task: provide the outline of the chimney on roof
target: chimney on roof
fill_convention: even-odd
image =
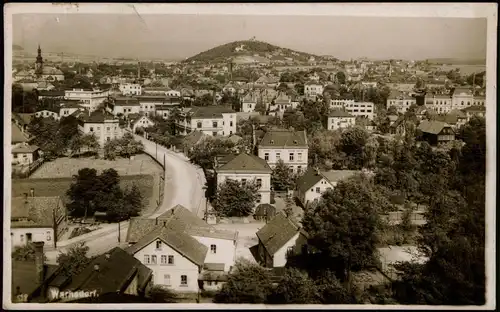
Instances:
[[[109,260],[110,259],[110,255],[111,254],[107,253],[105,255],[106,260]]]
[[[158,217],[156,217],[155,220],[155,225],[158,225]]]
[[[44,279],[44,258],[43,249],[44,243],[43,241],[33,242],[35,253],[35,263],[36,279],[37,285],[41,285],[43,283]]]
[[[316,167],[314,168],[315,172],[315,175],[318,176],[320,175],[320,171],[318,167]]]

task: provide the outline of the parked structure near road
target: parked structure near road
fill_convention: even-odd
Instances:
[[[308,149],[307,136],[305,130],[301,131],[287,130],[269,130],[264,136],[258,145],[258,156],[266,161],[273,170],[280,159],[295,172],[307,169],[308,159]]]

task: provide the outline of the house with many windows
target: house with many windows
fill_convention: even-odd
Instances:
[[[462,87],[458,87],[454,89],[452,96],[452,105],[454,109],[461,109],[474,105],[474,98],[472,90],[470,88]]]
[[[322,84],[319,83],[314,81],[311,81],[304,84],[304,94],[307,98],[316,99],[316,98],[318,95],[322,95],[323,93],[324,88]]]
[[[126,239],[130,246],[129,252],[145,265],[154,270],[154,284],[164,285],[175,290],[186,292],[197,291],[199,286],[217,283],[231,270],[235,262],[237,232],[219,230],[208,224],[183,206],[177,205],[155,219],[138,217],[131,219]]]
[[[217,179],[217,185],[220,185],[229,179],[245,183],[250,182],[255,183],[259,186],[258,195],[259,196],[257,201],[256,206],[260,204],[270,204],[271,180],[271,175],[272,171],[266,161],[254,155],[243,153],[236,156],[235,156],[225,164],[216,169]]]
[[[422,138],[426,141],[431,145],[438,145],[449,142],[455,140],[455,133],[451,126],[445,122],[433,120],[434,121],[424,120],[419,124],[418,128],[422,133]]]
[[[229,136],[236,133],[236,112],[230,108],[219,106],[212,106],[196,107],[191,107],[183,108],[181,112],[181,118],[177,121],[177,125],[180,129],[182,134],[184,135],[196,130],[208,135],[215,136],[221,135],[224,136]]]
[[[256,94],[252,92],[250,92],[246,94],[242,101],[241,111],[247,113],[253,112],[254,111],[257,104],[258,99]]]
[[[362,117],[368,118],[369,120],[373,120],[374,118],[374,103],[372,102],[353,102],[355,103],[350,103],[345,106],[345,110],[355,117],[361,116]]]
[[[258,145],[258,156],[266,161],[273,170],[280,159],[295,172],[306,170],[308,163],[308,149],[307,136],[305,130],[301,131],[287,130],[269,130],[264,136]]]
[[[129,129],[134,133],[140,128],[145,129],[149,127],[151,127],[155,125],[154,121],[149,117],[145,115],[137,114],[132,114],[134,115],[129,115],[128,122]]]
[[[91,111],[96,110],[100,104],[107,100],[110,95],[110,90],[91,89],[74,88],[70,90],[65,90],[64,98],[67,100],[79,100],[80,105]]]
[[[356,121],[356,117],[345,111],[341,110],[334,110],[329,113],[329,114],[327,118],[327,129],[330,130],[335,130],[352,126],[354,126]]]
[[[122,115],[126,117],[131,114],[138,114],[141,110],[141,106],[137,98],[131,97],[118,97],[112,98],[108,105],[107,110],[115,116],[119,116]]]
[[[123,137],[123,131],[119,125],[119,119],[111,114],[110,114],[105,111],[97,111],[91,112],[87,111],[86,113],[82,113],[79,119],[79,123],[78,127],[79,131],[85,134],[90,134],[95,135],[97,140],[102,147],[108,141],[119,138]]]
[[[124,95],[141,95],[142,93],[142,88],[140,84],[132,83],[123,83],[119,85],[119,89],[123,96]]]

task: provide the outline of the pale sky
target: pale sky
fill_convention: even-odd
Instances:
[[[486,59],[486,18],[420,18],[321,16],[255,16],[197,15],[95,14],[14,14],[13,33],[13,42],[35,52],[38,43],[42,46],[42,50],[52,52],[62,52],[115,57],[160,58],[168,59],[185,58],[219,45],[238,40],[247,40],[254,36],[258,40],[299,51],[322,55],[330,55],[343,59],[365,57],[379,59],[414,59],[437,58]]]

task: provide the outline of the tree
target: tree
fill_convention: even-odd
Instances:
[[[93,134],[84,134],[81,138],[82,145],[87,147],[87,150],[93,152],[94,154],[99,147],[100,146],[95,135]]]
[[[255,108],[255,111],[260,113],[262,115],[266,115],[267,109],[265,104],[261,97],[257,101]]]
[[[191,162],[197,165],[206,170],[214,169],[216,156],[230,153],[234,145],[231,141],[218,138],[211,137],[207,137],[197,144],[188,152],[188,156]]]
[[[272,304],[313,304],[318,303],[318,296],[316,286],[313,280],[309,277],[307,273],[294,268],[287,268],[285,273],[269,297],[268,302]]]
[[[315,281],[316,285],[315,284],[316,290],[318,295],[319,303],[324,304],[347,304],[354,303],[352,297],[347,290],[342,284],[332,271],[326,269],[326,271],[319,273]]]
[[[339,84],[345,84],[346,82],[346,76],[344,72],[340,71],[335,74],[335,78]]]
[[[213,204],[213,208],[219,216],[235,217],[245,217],[253,213],[253,209],[258,198],[258,186],[252,182],[241,183],[234,180],[227,179],[226,181],[219,186]]]
[[[122,203],[120,208],[120,212],[113,212],[117,217],[118,221],[122,221],[122,220],[137,216],[144,207],[144,200],[143,196],[140,191],[138,186],[134,183],[131,188],[127,188],[123,193],[123,198]]]
[[[73,216],[84,216],[86,217],[93,214],[93,201],[98,193],[100,192],[96,169],[83,168],[78,171],[78,174],[73,176],[73,182],[67,192],[70,200],[68,207],[69,214]]]
[[[346,129],[342,133],[338,148],[338,150],[346,155],[348,165],[348,169],[353,170],[358,170],[363,167],[364,151],[365,146],[369,137],[367,131],[359,127],[354,127]]]
[[[217,293],[214,299],[214,303],[248,303],[259,304],[266,303],[268,297],[272,291],[272,282],[270,272],[259,265],[252,263],[247,260],[240,259],[235,263],[234,271],[229,274],[227,281]]]
[[[351,282],[351,271],[357,271],[373,264],[374,259],[375,245],[377,241],[376,230],[379,223],[378,215],[388,203],[376,190],[370,180],[363,175],[359,175],[345,181],[339,182],[334,190],[330,190],[323,194],[319,202],[313,209],[307,210],[302,222],[305,230],[309,235],[308,244],[315,249],[321,262],[316,263],[316,270],[334,269],[337,277],[347,285],[349,290]]]
[[[275,191],[285,191],[290,190],[294,188],[294,177],[290,167],[286,164],[281,159],[277,162],[276,166],[272,172],[271,179],[271,183]]]
[[[35,259],[35,249],[33,243],[27,243],[26,245],[20,246],[15,246],[13,251],[12,252],[12,259],[16,261],[34,261]],[[44,258],[46,259],[46,257],[44,254]]]
[[[151,300],[152,302],[157,303],[174,303],[178,302],[178,297],[176,293],[170,289],[164,287],[160,285],[153,285],[148,291],[147,295]]]
[[[92,258],[88,257],[87,254],[89,250],[89,247],[85,245],[85,242],[81,242],[73,245],[65,252],[60,252],[56,260],[59,266],[61,266],[65,273],[69,276],[75,276],[82,272],[90,263],[92,260]]]
[[[324,165],[331,168],[331,160],[334,155],[336,146],[339,144],[341,135],[340,136],[340,131],[333,131],[322,129],[309,136],[308,140],[309,144],[309,160],[312,165],[317,166]]]

